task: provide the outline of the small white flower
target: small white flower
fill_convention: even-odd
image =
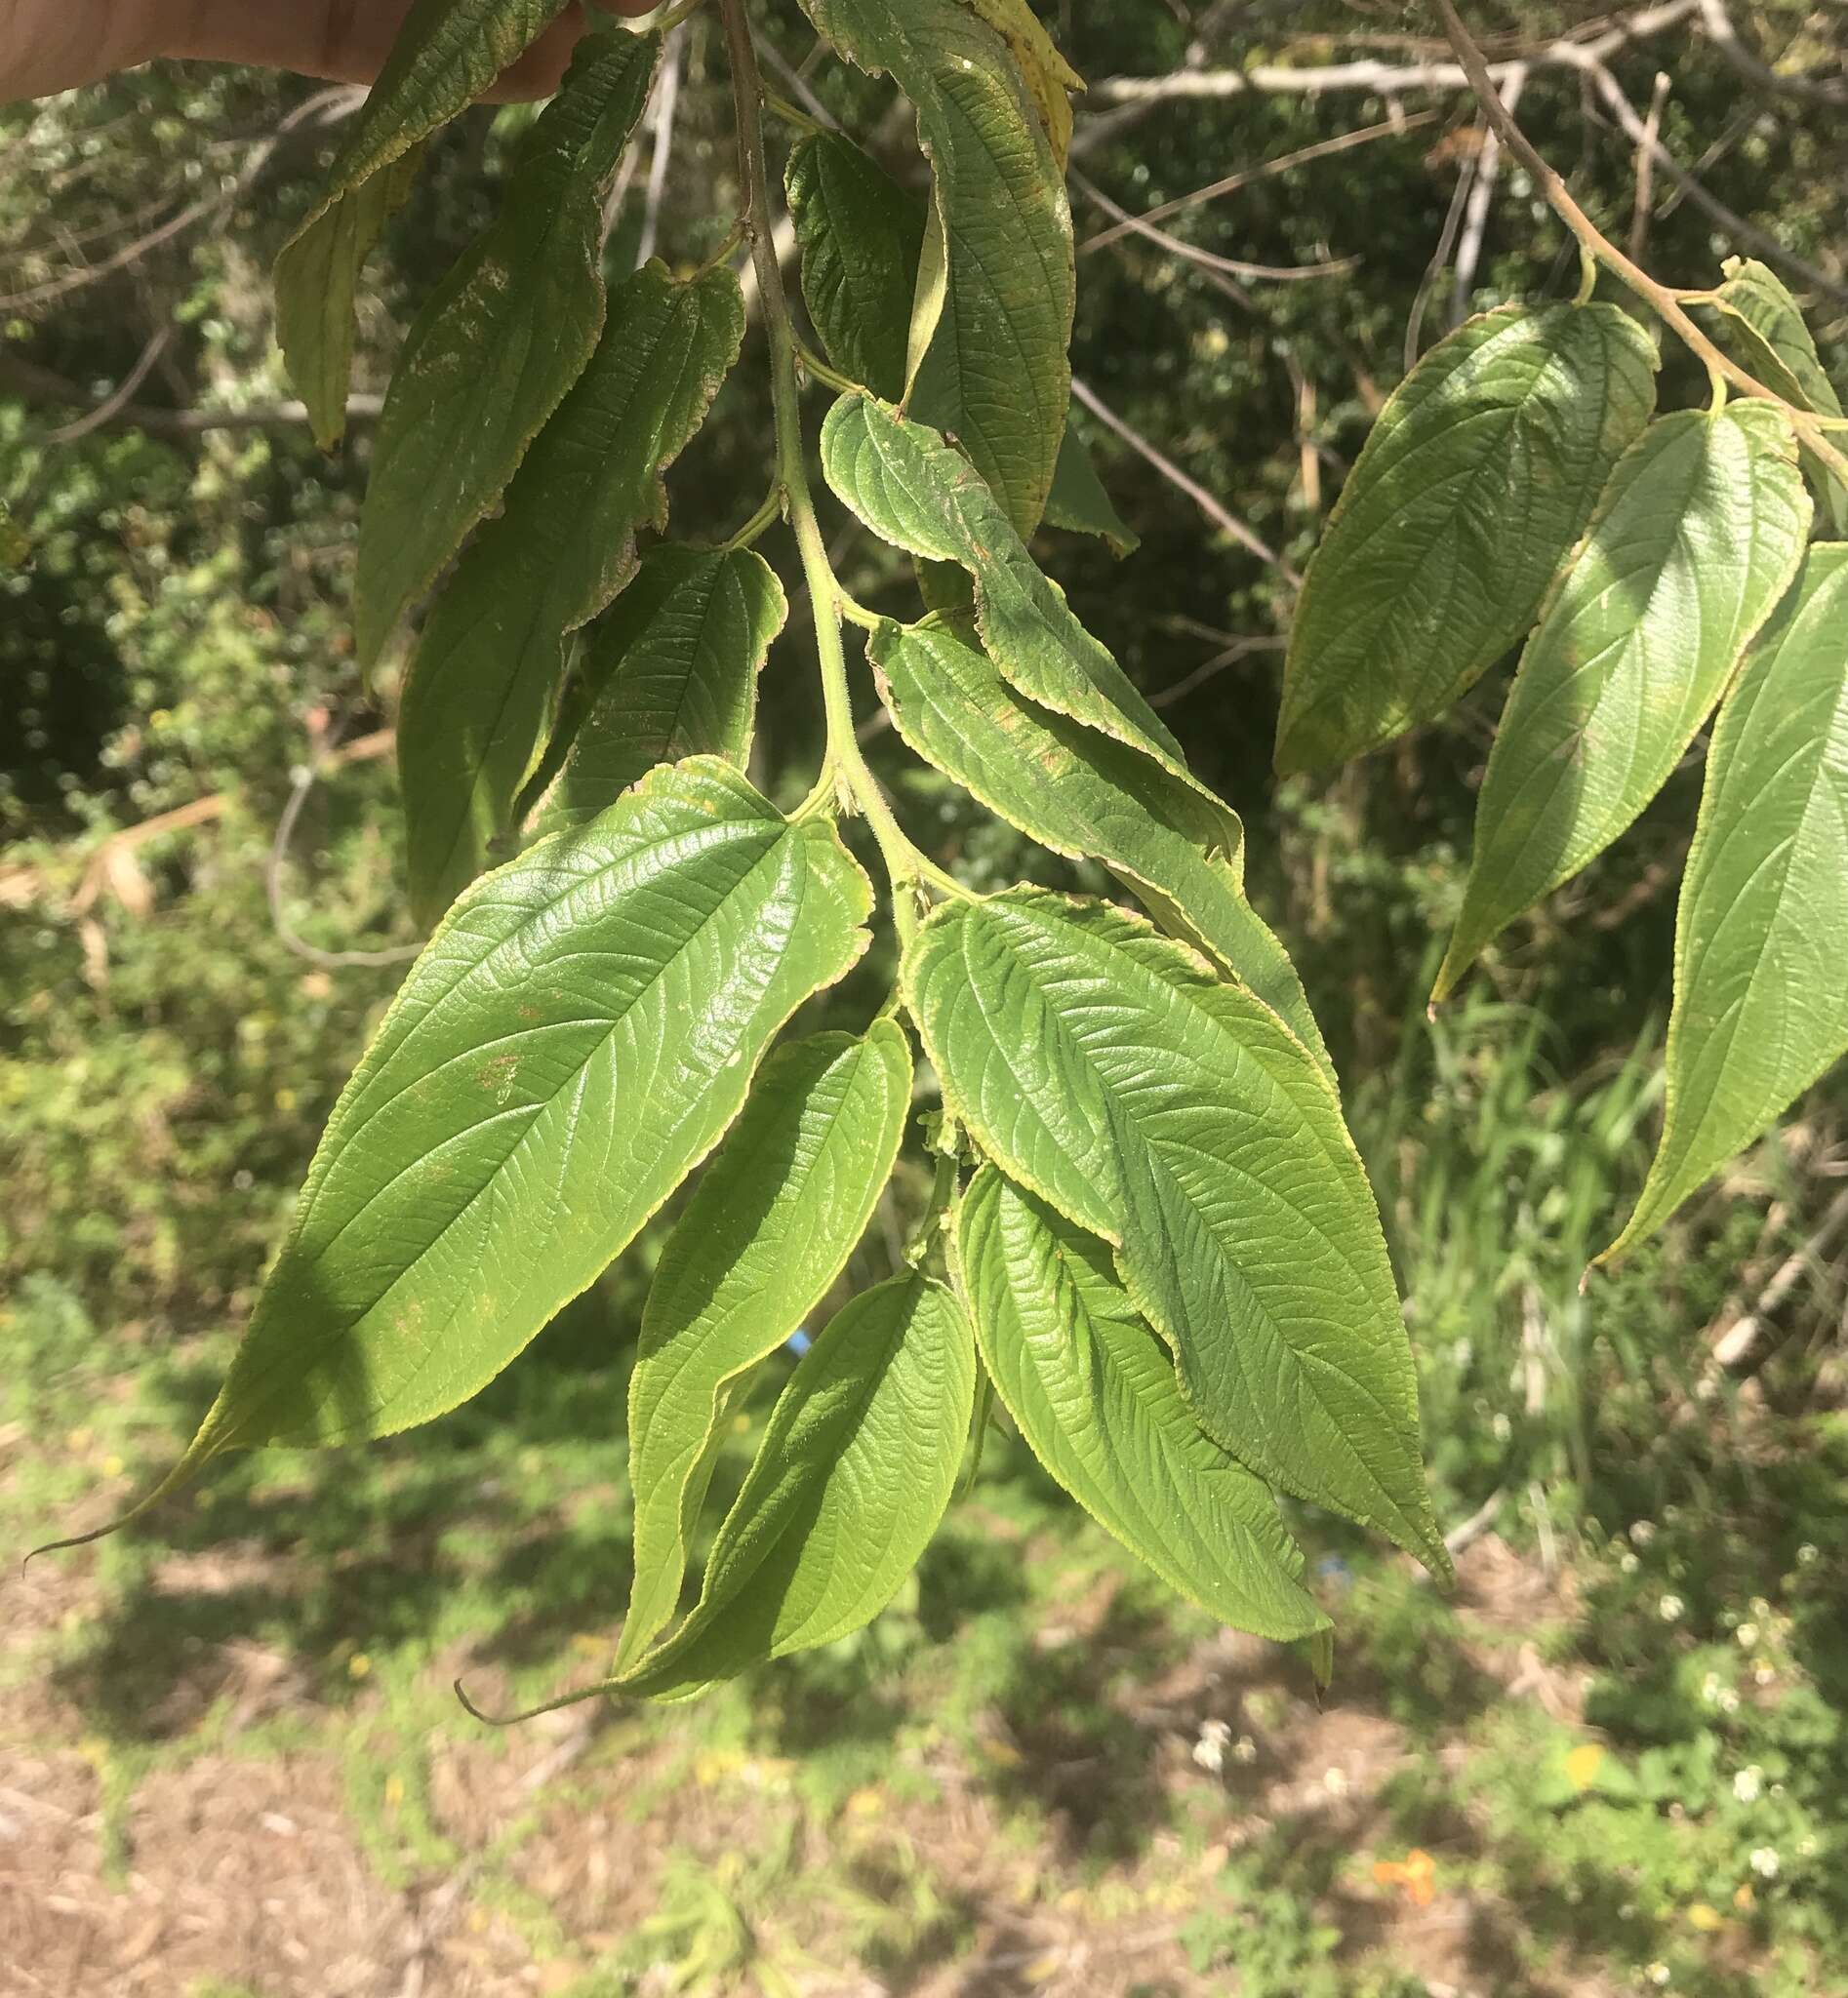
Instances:
[[[1670,1972],[1668,1966],[1658,1959],[1648,1966],[1644,1974],[1650,1982],[1658,1986],[1666,1986],[1670,1980]]]
[[[1805,1834],[1798,1842],[1796,1850],[1799,1857],[1806,1858],[1814,1857],[1818,1849],[1818,1841],[1814,1834]]]
[[[1740,1624],[1735,1634],[1738,1642],[1743,1649],[1750,1650],[1757,1644],[1760,1633],[1757,1624],[1751,1621],[1747,1621]]]
[[[1506,1444],[1511,1437],[1511,1420],[1505,1412],[1496,1412],[1492,1421],[1492,1430],[1496,1441]]]
[[[1680,1596],[1671,1592],[1664,1595],[1660,1600],[1658,1607],[1661,1618],[1666,1622],[1675,1622],[1683,1616],[1686,1606]]]
[[[1774,1848],[1762,1847],[1752,1850],[1749,1856],[1749,1863],[1753,1872],[1766,1881],[1777,1878],[1781,1869],[1780,1857]]]
[[[1761,1660],[1753,1665],[1753,1682],[1760,1687],[1767,1687],[1775,1682],[1777,1675],[1775,1666],[1767,1661]]]
[[[1738,1801],[1748,1804],[1756,1801],[1762,1792],[1762,1770],[1754,1764],[1739,1771],[1733,1778],[1733,1793]]]
[[[1653,1522],[1647,1519],[1642,1519],[1633,1523],[1628,1530],[1628,1537],[1634,1546],[1639,1548],[1646,1547],[1656,1536],[1657,1528]]]
[[[1796,1559],[1799,1566],[1806,1567],[1813,1565],[1819,1557],[1819,1549],[1812,1543],[1802,1543],[1796,1551]]]
[[[1710,1671],[1705,1675],[1701,1690],[1701,1699],[1705,1705],[1713,1706],[1718,1704],[1721,1689],[1717,1674]]]
[[[1639,1566],[1638,1557],[1632,1552],[1626,1551],[1622,1556],[1619,1564],[1622,1572],[1626,1574],[1632,1574],[1636,1572]]]
[[[1726,1687],[1718,1694],[1716,1702],[1721,1712],[1728,1715],[1736,1714],[1741,1704],[1740,1695],[1734,1690]]]
[[[1348,1779],[1346,1772],[1338,1767],[1332,1766],[1324,1772],[1323,1786],[1329,1796],[1339,1798],[1346,1796],[1348,1789]]]
[[[1248,1765],[1256,1761],[1258,1753],[1257,1745],[1250,1736],[1242,1735],[1236,1740],[1231,1750],[1233,1760],[1242,1765]]]
[[[1202,1722],[1197,1739],[1192,1749],[1192,1760],[1201,1768],[1216,1775],[1223,1772],[1225,1750],[1231,1737],[1229,1725],[1222,1720],[1210,1719]]]

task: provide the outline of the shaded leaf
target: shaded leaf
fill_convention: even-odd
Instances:
[[[790,823],[727,766],[704,758],[662,771],[583,830],[543,843],[475,886],[453,909],[419,959],[329,1121],[287,1239],[221,1392],[170,1485],[223,1450],[269,1443],[323,1444],[392,1434],[444,1414],[479,1391],[619,1253],[732,1123],[769,1041],[801,1001],[845,973],[864,946],[870,888],[825,823]]]
[[[1557,885],[1574,875],[1627,827],[1667,780],[1726,686],[1748,643],[1768,616],[1796,571],[1811,516],[1787,418],[1760,400],[1731,403],[1717,415],[1688,410],[1662,419],[1627,453],[1611,479],[1589,532],[1522,655],[1484,779],[1464,905],[1434,989],[1433,1000],[1447,995],[1486,942]]]
[[[803,300],[832,365],[879,395],[896,400],[904,390],[911,307],[924,233],[927,202],[898,185],[864,150],[837,133],[804,136],[790,154],[784,180],[799,252]]]
[[[1068,344],[1076,295],[1069,208],[1053,149],[1004,40],[962,0],[803,0],[814,25],[845,59],[870,73],[888,73],[916,108],[920,141],[931,163],[941,269],[925,257],[912,317],[934,333],[914,388],[913,406],[926,420],[950,424],[1020,534],[1031,533],[1042,515],[1064,432],[1069,393]]]
[[[1526,632],[1622,453],[1639,435],[1654,407],[1657,352],[1639,322],[1615,306],[1593,303],[1530,311],[1509,305],[1469,320],[1430,350],[1387,400],[1346,483],[1306,575],[1287,658],[1275,762],[1283,774],[1345,760],[1442,712]]]
[[[949,1501],[970,1426],[977,1374],[973,1333],[947,1286],[912,1269],[865,1293],[839,1311],[796,1369],[776,1405],[751,1470],[714,1543],[699,1604],[673,1636],[615,1689],[655,1698],[685,1698],[762,1660],[830,1643],[864,1626],[887,1605],[929,1542]]]
[[[776,576],[752,549],[702,550],[666,545],[650,551],[636,579],[594,631],[576,690],[583,717],[571,733],[569,756],[538,820],[539,830],[549,831],[592,818],[655,765],[700,753],[720,756],[742,769],[749,751],[760,668],[788,613],[785,596]]]
[[[870,651],[894,723],[910,748],[1029,837],[1067,857],[1103,859],[1145,900],[1161,925],[1198,944],[1281,1017],[1335,1084],[1333,1067],[1299,979],[1283,946],[1251,907],[1243,888],[1243,829],[1235,814],[1179,781],[1137,751],[1026,700],[1002,678],[987,658],[941,624],[903,629],[889,624],[875,634]]]
[[[388,214],[404,200],[415,170],[414,147],[470,104],[531,45],[562,10],[563,0],[417,0],[333,165],[325,190],[288,241],[276,264],[277,335],[291,377],[307,406],[317,442],[329,448],[342,433],[353,344],[353,296],[357,275]]]
[[[503,509],[470,543],[423,627],[405,687],[398,739],[414,910],[430,921],[484,865],[545,739],[564,671],[566,636],[600,612],[635,570],[635,530],[666,523],[662,474],[697,430],[743,341],[743,308],[737,278],[724,267],[683,283],[653,262],[618,288],[596,353],[534,444],[508,489]]]
[[[1020,888],[986,899],[939,906],[905,954],[902,987],[950,1106],[989,1157],[1076,1224],[1111,1242],[1131,1299],[1174,1350],[1183,1391],[1206,1433],[1265,1479],[1383,1531],[1442,1573],[1449,1566],[1422,1480],[1413,1369],[1374,1200],[1325,1076],[1276,1016],[1191,952],[1110,906]]]
[[[1695,309],[1722,347],[1749,373],[1795,407],[1824,417],[1840,418],[1842,405],[1822,364],[1796,300],[1773,271],[1760,261],[1731,258],[1724,263],[1727,279],[1714,296],[1711,310]],[[1805,447],[1800,456],[1815,492],[1824,501],[1835,532],[1848,532],[1848,482]]]
[[[1304,1563],[1266,1484],[1203,1434],[1180,1391],[1171,1356],[1137,1313],[1115,1277],[1105,1247],[988,1164],[977,1176],[961,1204],[956,1260],[985,1366],[1012,1419],[1046,1470],[1118,1540],[1185,1597],[1238,1629],[1291,1641],[1326,1626],[1328,1620],[1302,1585]]]
[[[625,1671],[673,1617],[686,1568],[690,1538],[732,1395],[820,1304],[863,1234],[894,1166],[911,1100],[912,1061],[903,1029],[886,1018],[860,1039],[835,1032],[789,1044],[771,1056],[738,1123],[703,1177],[663,1251],[647,1304],[629,1394],[629,1467],[635,1508],[633,1587],[614,1670]]]
[[[1065,59],[1026,0],[965,0],[1002,36],[1017,65],[1050,141],[1055,159],[1062,173],[1068,161],[1073,125],[1069,94],[1084,91],[1082,80]]]
[[[1848,1049],[1848,544],[1812,545],[1797,581],[1751,651],[1720,710],[1710,745],[1700,819],[1681,891],[1675,945],[1675,998],[1667,1046],[1667,1110],[1660,1147],[1635,1211],[1606,1260],[1658,1227],[1719,1166],[1765,1132],[1791,1101]]]
[[[361,270],[389,218],[409,197],[422,153],[420,144],[366,180],[322,214],[319,221],[294,236],[277,259],[274,274],[277,339],[290,376],[303,399],[316,442],[324,449],[332,448],[344,431],[354,342],[354,295]]]
[[[1037,702],[1141,749],[1185,782],[1193,781],[1178,743],[1105,649],[1080,623],[1056,586],[1042,575],[981,476],[938,432],[868,397],[842,396],[823,424],[824,472],[836,495],[880,538],[925,561],[956,564],[974,580],[979,635],[991,659],[1015,687]]]
[[[498,220],[471,245],[421,311],[407,338],[382,414],[362,518],[356,587],[356,645],[363,665],[374,663],[400,616],[454,553],[468,531],[499,499],[530,444],[588,362],[603,325],[606,300],[599,264],[603,189],[646,100],[660,48],[660,39],[610,28],[585,35],[559,93],[530,132]]]
[[[1123,523],[1097,471],[1089,450],[1075,431],[1068,426],[1063,442],[1045,513],[1046,524],[1057,529],[1099,536],[1120,559],[1134,552],[1140,538]]]

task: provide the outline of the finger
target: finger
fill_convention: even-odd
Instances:
[[[294,0],[294,4],[252,6],[248,0],[173,0],[161,9],[168,21],[154,53],[286,70],[355,83],[375,81],[410,10],[410,0]],[[522,100],[547,96],[557,88],[575,44],[584,30],[583,9],[575,0],[485,95],[493,101]],[[614,0],[615,11],[632,17],[650,11],[644,0]]]

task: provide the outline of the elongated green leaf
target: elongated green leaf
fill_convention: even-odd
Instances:
[[[774,1410],[757,1457],[713,1547],[697,1609],[667,1642],[616,1684],[618,1690],[658,1698],[684,1698],[757,1662],[830,1643],[864,1626],[887,1605],[923,1551],[947,1507],[970,1428],[977,1363],[969,1321],[946,1285],[910,1270],[860,1297],[839,1311],[798,1366]]]
[[[1796,583],[1756,644],[1720,710],[1710,746],[1700,819],[1681,891],[1675,948],[1675,998],[1667,1046],[1667,1111],[1661,1143],[1638,1205],[1607,1260],[1660,1225],[1720,1164],[1759,1137],[1802,1091],[1848,1050],[1848,543],[1812,545]]]
[[[803,0],[814,25],[845,59],[871,73],[889,73],[917,109],[920,141],[931,162],[944,284],[941,299],[933,293],[931,260],[920,274],[919,301],[942,307],[911,399],[924,420],[951,425],[1020,534],[1029,534],[1041,518],[1065,429],[1069,391],[1068,346],[1075,295],[1070,215],[1053,147],[1003,38],[961,0]]]
[[[864,1038],[828,1033],[780,1049],[767,1062],[745,1109],[703,1178],[665,1248],[648,1301],[629,1394],[629,1465],[634,1503],[634,1582],[615,1667],[619,1674],[635,1662],[675,1614],[690,1539],[731,1390],[798,1328],[838,1277],[868,1220],[895,1163],[910,1103],[912,1065],[904,1033],[889,1019],[876,1021]]]
[[[389,218],[409,197],[422,150],[419,145],[365,180],[322,215],[319,221],[290,240],[278,258],[274,271],[277,336],[290,376],[301,393],[317,444],[329,450],[344,431],[354,340],[354,295],[361,270]]]
[[[1281,773],[1343,761],[1442,712],[1526,632],[1620,456],[1640,433],[1654,407],[1657,355],[1643,327],[1616,306],[1564,304],[1535,313],[1510,305],[1471,319],[1429,351],[1388,400],[1360,454],[1307,572],[1291,635],[1275,757]]]
[[[564,670],[566,635],[599,613],[635,571],[635,529],[666,522],[662,474],[699,427],[742,342],[744,311],[737,278],[724,267],[683,284],[653,262],[620,287],[592,360],[535,442],[508,490],[503,510],[471,543],[424,626],[404,692],[399,739],[414,911],[430,921],[484,865],[544,739]]]
[[[1110,1241],[1130,1298],[1175,1351],[1182,1387],[1203,1429],[1259,1475],[1384,1532],[1441,1572],[1448,1565],[1420,1472],[1415,1379],[1374,1200],[1325,1077],[1273,1013],[1192,953],[1112,907],[1025,889],[937,909],[905,954],[903,989],[950,1106],[996,1164],[1080,1226]]]
[[[899,185],[861,148],[836,133],[806,136],[791,152],[785,176],[788,204],[800,254],[803,300],[829,360],[849,376],[887,399],[897,399],[904,388],[910,313],[924,233],[926,202]]]
[[[1826,417],[1841,417],[1841,404],[1822,363],[1797,302],[1775,273],[1760,261],[1731,258],[1723,265],[1728,276],[1712,300],[1712,310],[1699,313],[1722,346],[1755,378],[1796,407]],[[1836,532],[1848,532],[1848,482],[1805,448],[1801,460]]]
[[[956,1259],[984,1363],[1009,1413],[1046,1470],[1111,1534],[1181,1594],[1236,1628],[1279,1640],[1300,1639],[1329,1622],[1302,1585],[1304,1562],[1265,1483],[1202,1433],[1178,1385],[1171,1357],[1137,1313],[1115,1278],[1105,1247],[988,1164],[978,1174],[961,1205]]]
[[[987,658],[941,624],[903,629],[889,624],[875,634],[870,650],[894,723],[912,749],[1027,835],[1062,855],[1101,859],[1145,898],[1161,925],[1198,944],[1281,1017],[1335,1085],[1334,1069],[1295,970],[1282,946],[1244,898],[1242,825],[1228,808],[1210,803],[1138,752],[1024,699],[1001,677]]]
[[[1186,782],[1193,782],[1179,745],[1105,649],[1085,630],[1054,584],[1041,574],[979,473],[936,431],[868,397],[843,396],[823,424],[824,472],[836,495],[880,538],[926,561],[953,563],[967,571],[975,584],[978,622],[984,646],[1003,674],[1029,699],[1143,750]]]
[[[1063,173],[1068,158],[1073,128],[1069,93],[1084,91],[1083,81],[1066,62],[1027,0],[965,0],[1002,36],[1017,65],[1050,141],[1057,164]]]
[[[398,619],[500,497],[531,442],[588,362],[605,320],[605,293],[599,266],[602,191],[646,100],[661,41],[610,27],[585,36],[558,96],[540,116],[510,181],[502,215],[470,247],[421,311],[408,337],[382,414],[362,520],[356,587],[356,643],[362,664],[375,662]]]
[[[1096,469],[1090,452],[1075,431],[1068,427],[1063,441],[1045,515],[1046,525],[1064,530],[1094,535],[1104,539],[1119,558],[1129,556],[1139,544],[1139,538],[1123,523]]]
[[[759,669],[787,614],[786,598],[774,573],[752,550],[697,550],[664,545],[649,553],[635,580],[598,625],[577,690],[583,710],[558,781],[539,817],[542,832],[579,823],[599,812],[656,764],[698,754],[718,755],[743,769],[750,746]]]
[[[353,296],[358,273],[387,216],[405,199],[415,168],[413,152],[430,133],[466,107],[538,37],[562,9],[562,0],[418,0],[332,168],[326,189],[284,247],[276,267],[278,340],[322,447],[330,447],[343,431],[353,345]]]
[[[1484,779],[1465,902],[1432,996],[1441,1000],[1498,931],[1585,865],[1629,825],[1666,781],[1730,680],[1743,652],[1794,575],[1812,517],[1787,418],[1765,402],[1736,402],[1719,413],[1680,412],[1654,423],[1618,465],[1587,537],[1522,656]]]
[[[333,1113],[304,1188],[293,1232],[266,1283],[225,1383],[171,1483],[223,1450],[268,1443],[320,1444],[395,1433],[458,1407],[504,1368],[561,1306],[599,1274],[732,1123],[770,1039],[804,998],[842,975],[864,947],[870,887],[825,824],[786,821],[727,766],[704,758],[661,771],[586,829],[543,843],[470,890],[433,936]]]

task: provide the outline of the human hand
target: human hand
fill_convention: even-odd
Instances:
[[[67,90],[159,57],[186,58],[282,69],[365,84],[376,77],[413,0],[0,0],[0,101],[28,99]],[[555,89],[583,25],[581,7],[573,0],[558,20],[500,80],[488,96],[503,100],[543,97]],[[657,0],[607,0],[617,13],[634,17],[648,12]]]

